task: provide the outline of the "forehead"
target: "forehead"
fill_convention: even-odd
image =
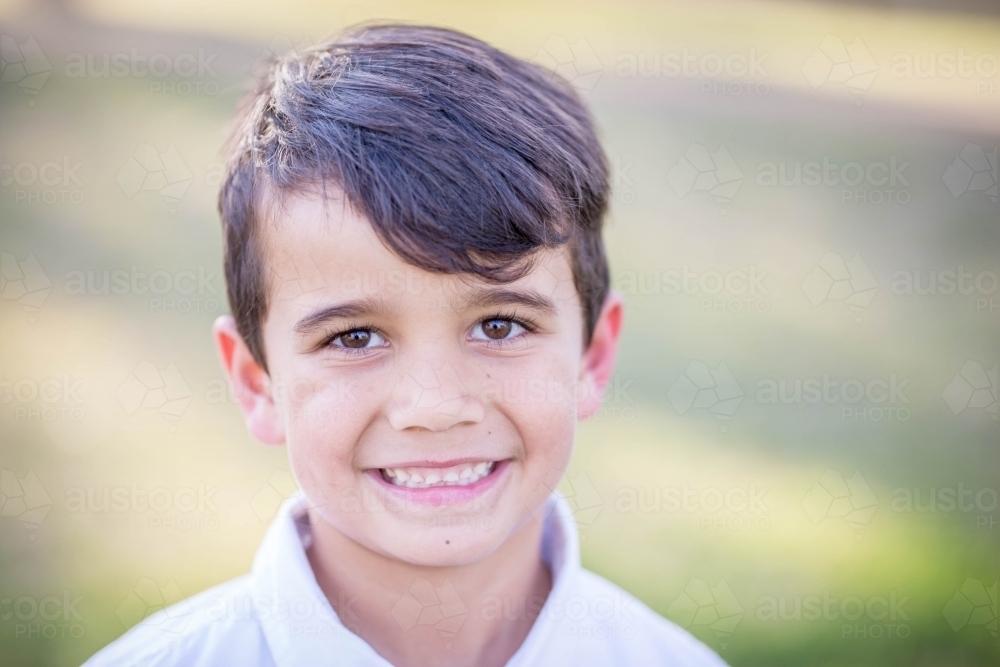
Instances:
[[[382,300],[418,309],[445,306],[455,310],[471,293],[491,288],[528,289],[550,300],[559,308],[579,307],[569,251],[566,247],[539,251],[533,258],[531,269],[518,280],[499,286],[473,275],[433,273],[407,263],[383,244],[368,221],[353,210],[340,193],[333,192],[324,197],[318,194],[291,194],[274,210],[263,230],[270,310],[287,306],[298,310],[326,305],[332,300],[375,296]]]

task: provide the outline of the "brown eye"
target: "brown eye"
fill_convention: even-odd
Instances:
[[[364,330],[355,330],[340,335],[335,340],[340,343],[340,346],[353,349],[361,349],[368,346],[372,338],[371,332]]]
[[[509,320],[500,319],[486,320],[482,324],[482,329],[487,338],[495,340],[501,340],[507,338],[513,329],[514,323]]]
[[[519,339],[528,331],[527,327],[515,320],[502,317],[493,317],[479,322],[469,333],[470,339],[482,341],[499,343]]]

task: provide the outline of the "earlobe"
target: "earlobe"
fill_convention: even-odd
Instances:
[[[285,442],[284,424],[280,411],[275,403],[270,379],[267,373],[254,358],[238,330],[234,319],[230,316],[220,316],[214,323],[213,332],[220,360],[229,380],[232,391],[244,415],[248,428],[255,437],[266,444],[279,445]]]
[[[601,406],[604,391],[612,377],[624,315],[624,306],[620,295],[615,292],[610,292],[605,301],[593,332],[590,343],[582,358],[580,380],[584,390],[580,392],[577,407],[578,418],[586,419],[596,412]]]

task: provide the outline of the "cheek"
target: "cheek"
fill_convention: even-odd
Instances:
[[[548,356],[544,364],[534,357],[529,365],[506,374],[502,379],[504,391],[500,402],[501,408],[515,425],[524,442],[526,459],[531,464],[543,464],[547,467],[560,467],[571,453],[576,424],[575,377],[577,365],[570,359],[553,354]]]
[[[336,463],[336,467],[323,466],[323,477],[354,471],[352,463],[355,446],[364,430],[374,417],[380,398],[375,391],[378,384],[370,381],[362,382],[341,375],[331,377],[323,373],[302,374],[288,384],[288,391],[281,399],[281,407],[285,415],[287,448],[293,463],[302,462],[305,474],[317,475],[320,470],[308,470],[314,462]]]

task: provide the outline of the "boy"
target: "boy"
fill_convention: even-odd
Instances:
[[[608,195],[606,162],[589,115],[565,81],[463,34],[441,29],[407,26],[361,27],[275,64],[240,110],[220,200],[231,316],[216,321],[215,341],[251,432],[265,444],[285,444],[302,494],[286,501],[257,554],[251,574],[206,591],[145,621],[92,659],[90,665],[722,665],[711,651],[613,585],[581,568],[572,513],[553,490],[569,460],[577,421],[595,412],[611,375],[622,321],[622,302],[610,289],[600,229]]]

